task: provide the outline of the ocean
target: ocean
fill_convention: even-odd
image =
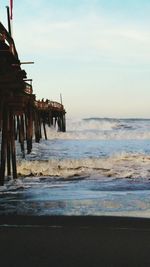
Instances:
[[[33,142],[33,149],[31,154],[22,159],[21,154],[20,147],[16,142],[17,150],[17,159],[18,179],[14,180],[7,178],[4,186],[0,188],[0,215],[69,215],[94,215],[98,216],[105,215],[134,216],[141,217],[150,217],[150,119],[126,119],[104,118],[87,118],[83,119],[67,119],[67,133],[57,132],[57,129],[47,127],[48,140],[43,139],[38,143]]]

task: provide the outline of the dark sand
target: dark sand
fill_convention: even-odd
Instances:
[[[85,266],[89,267],[102,266],[119,267],[126,266],[142,266],[140,267],[150,266],[150,219],[127,218],[119,217],[91,217],[87,216],[83,217],[69,217],[65,216],[41,217],[37,217],[7,216],[0,216],[0,267],[18,267],[30,266],[34,267],[55,266],[75,267]]]

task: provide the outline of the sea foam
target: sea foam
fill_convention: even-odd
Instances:
[[[122,178],[139,178],[150,179],[150,156],[140,153],[123,153],[114,155],[109,157],[97,158],[71,159],[61,159],[39,160],[31,161],[23,160],[19,162],[17,167],[19,175],[24,176],[31,176],[29,175],[38,176],[42,176],[61,177],[66,178],[70,177],[89,176],[105,177]]]
[[[131,140],[142,139],[142,140],[146,139],[150,139],[150,120],[128,119],[124,119],[92,118],[88,118],[90,119],[85,119],[67,120],[67,131],[66,133],[58,132],[53,128],[48,128],[47,126],[47,135],[49,140],[60,140],[58,139],[67,140],[119,140],[124,139]]]

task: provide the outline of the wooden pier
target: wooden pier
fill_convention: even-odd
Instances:
[[[45,138],[47,140],[46,125],[55,127],[57,126],[58,131],[66,132],[66,128],[65,111],[64,106],[60,103],[48,100],[36,100],[35,94],[33,92],[32,84],[28,83],[26,71],[21,68],[22,63],[20,62],[14,41],[11,35],[11,31],[8,32],[1,22],[0,25],[0,136],[1,146],[0,169],[0,186],[4,185],[5,176],[12,176],[14,180],[17,178],[16,157],[16,150],[15,141],[19,142],[21,147],[22,155],[24,158],[26,153],[30,153],[32,149],[32,141],[34,137],[36,142],[39,142],[42,137],[42,126]]]

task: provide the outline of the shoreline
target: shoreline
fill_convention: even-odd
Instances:
[[[8,225],[9,227],[14,226],[24,226],[24,227],[29,225],[34,226],[46,226],[53,227],[53,225],[57,226],[66,227],[66,226],[81,227],[85,226],[86,227],[95,227],[110,228],[114,228],[123,227],[131,229],[132,228],[138,229],[139,228],[150,229],[150,218],[122,216],[104,216],[94,216],[88,215],[82,216],[78,215],[73,216],[61,215],[42,216],[26,215],[0,215],[0,227],[3,227],[4,225]]]

